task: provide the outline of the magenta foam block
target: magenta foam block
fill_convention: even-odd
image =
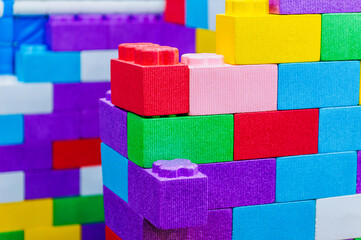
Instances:
[[[178,159],[174,160],[161,160],[154,162],[152,169],[144,169],[129,161],[128,170],[128,203],[133,209],[159,229],[174,229],[201,226],[207,224],[208,195],[207,188],[207,176],[198,171],[198,165],[184,159]]]
[[[14,145],[0,146],[0,172],[15,171],[20,171],[37,170],[44,170],[52,168],[52,146],[51,142],[31,142],[19,145]]]
[[[208,191],[209,195],[208,200],[208,209],[214,209],[265,204],[275,202],[276,172],[276,159],[259,159],[261,160],[238,161],[219,163],[205,164],[199,165],[199,171],[206,175],[208,178]]]
[[[123,156],[127,158],[127,116],[127,112],[116,107],[110,102],[110,96],[108,91],[107,98],[100,99],[99,104],[100,118],[99,116],[100,122],[100,137],[103,142],[109,146],[114,150],[119,153]]]
[[[357,194],[361,193],[361,152],[360,150],[357,154],[357,179],[356,192]]]
[[[94,224],[88,224],[82,225],[82,240],[105,240],[105,224],[103,223],[96,223]]]
[[[54,111],[80,110],[91,109],[98,109],[98,101],[110,88],[110,83],[106,82],[99,83],[83,83],[61,84],[54,84]]]
[[[80,137],[83,138],[97,138],[100,136],[99,121],[99,111],[97,107],[95,110],[85,110],[81,111],[80,116],[81,120],[80,125]]]
[[[50,141],[57,140],[65,140],[78,139],[80,135],[80,115],[78,112],[71,111],[65,112],[49,114],[39,115],[24,115],[25,131],[25,142],[29,142],[46,140]]]
[[[357,12],[361,12],[361,0],[296,0],[298,1],[292,0],[270,0],[269,5],[270,3],[270,12],[280,14],[306,14],[329,13],[340,13]]]
[[[36,172],[25,172],[25,199],[51,198],[80,195],[79,184],[79,169],[73,169],[71,170],[56,170]]]

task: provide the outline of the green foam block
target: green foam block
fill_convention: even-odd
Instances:
[[[54,199],[54,217],[53,221],[55,226],[59,225],[82,224],[102,222],[104,221],[103,196],[101,195],[97,195],[95,196],[76,197],[60,198]]]
[[[322,14],[322,26],[321,49],[321,60],[327,61],[330,60],[354,60],[361,59],[361,13],[347,13],[343,14]]]
[[[158,118],[143,118],[130,112],[128,115],[127,137],[128,143],[128,159],[142,167],[151,168],[153,163],[158,160],[170,160],[179,158],[188,159],[197,164],[229,161],[233,161],[233,115],[192,116],[182,116]]]
[[[12,232],[0,233],[0,240],[24,240],[24,235],[23,231],[14,231],[16,232]]]

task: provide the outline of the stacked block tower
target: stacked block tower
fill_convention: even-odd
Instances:
[[[45,239],[100,240],[105,238],[99,131],[99,116],[98,101],[110,88],[110,66],[109,59],[116,57],[118,42],[151,41],[164,44],[174,44],[185,52],[194,51],[194,30],[163,21],[164,1],[22,1],[0,1],[0,89],[0,240],[40,240]]]
[[[100,117],[106,239],[138,240],[143,239],[242,239],[251,240],[268,239],[327,240],[353,239],[361,236],[361,174],[360,75],[360,9],[360,1],[300,1],[226,0],[225,13],[217,15],[216,26],[217,54],[184,54],[179,64],[177,49],[148,43],[119,45],[118,59],[111,59],[111,90],[100,102]]]

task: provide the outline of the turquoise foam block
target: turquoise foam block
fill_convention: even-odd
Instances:
[[[186,12],[185,17],[186,25],[187,27],[208,29],[208,0],[186,0]]]
[[[20,144],[24,142],[24,120],[23,115],[0,115],[0,145],[9,145]]]
[[[243,239],[252,240],[270,239],[285,240],[299,240],[314,239],[315,233],[315,221],[316,201],[302,201],[298,202],[280,203],[265,205],[261,205],[233,208],[233,240],[239,240]]]
[[[124,157],[115,151],[107,145],[101,142],[101,148],[102,168],[103,184],[121,198],[128,203],[128,159]]]
[[[279,64],[278,97],[278,109],[282,110],[332,107],[343,106],[353,106],[358,105],[360,85],[360,62],[356,61],[344,61],[340,62],[325,62]]]
[[[354,152],[347,152],[324,154],[305,155],[301,156],[282,157],[277,159],[276,188],[276,202],[285,202],[332,197],[346,195],[351,195],[356,193],[357,152],[353,151]]]
[[[356,106],[354,107],[350,107],[328,108],[320,109],[319,116],[319,126],[318,149],[319,153],[328,153],[333,152],[352,151],[361,150],[361,106]]]
[[[25,44],[20,47],[20,50],[16,52],[15,66],[15,70],[19,80],[25,82],[41,82],[64,83],[69,83],[80,82],[80,52],[56,52],[48,51],[45,45],[27,45]]]

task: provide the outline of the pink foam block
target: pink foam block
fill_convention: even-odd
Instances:
[[[182,62],[188,65],[190,69],[190,106],[189,115],[200,115],[219,114],[268,111],[277,110],[277,84],[278,76],[277,65],[259,65],[233,66],[224,64],[223,56],[214,54],[186,54],[182,56]]]

